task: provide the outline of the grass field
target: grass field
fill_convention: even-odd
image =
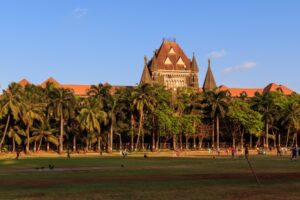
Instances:
[[[233,160],[228,157],[219,157],[215,159],[211,157],[178,158],[166,157],[151,157],[144,159],[141,154],[123,159],[119,156],[111,157],[78,157],[69,159],[65,158],[24,158],[16,160],[10,158],[0,159],[0,199],[106,199],[187,199],[268,199],[300,199],[300,161],[290,161],[288,157],[262,156],[251,156],[251,162],[261,182],[260,187],[256,184],[246,160],[239,158]],[[54,171],[48,168],[48,164],[55,165]]]

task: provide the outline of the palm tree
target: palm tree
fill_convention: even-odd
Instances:
[[[33,127],[33,131],[32,136],[29,141],[30,141],[30,143],[34,141],[35,142],[39,142],[39,144],[37,148],[37,151],[39,151],[41,147],[42,142],[45,141],[47,142],[47,152],[49,149],[49,143],[51,143],[57,146],[59,145],[59,143],[58,139],[53,133],[57,132],[57,130],[56,129],[52,129],[49,124],[45,119],[43,122],[44,123],[39,124],[39,126],[37,127]]]
[[[64,130],[65,120],[66,120],[71,117],[74,113],[74,108],[76,101],[73,92],[72,92],[68,89],[58,88],[54,88],[49,92],[49,96],[50,100],[48,107],[48,112],[50,116],[54,116],[56,119],[60,121],[60,126],[59,147],[59,152],[61,153],[63,152],[63,148]]]
[[[216,91],[210,91],[206,93],[206,96],[208,103],[211,117],[214,119],[213,122],[214,123],[215,122],[216,123],[217,145],[217,149],[219,149],[219,122],[220,118],[223,118],[225,114],[228,107],[229,100],[228,93],[225,91],[220,91],[214,90]]]
[[[101,106],[101,110],[105,112],[110,120],[108,121],[111,123],[106,123],[106,125],[109,125],[109,130],[107,136],[107,152],[112,152],[113,130],[113,128],[114,122],[112,121],[114,105],[114,100],[112,95],[111,94],[111,85],[107,84],[103,84],[99,83],[98,85],[92,85],[88,92],[89,97],[93,97],[93,98],[97,99],[97,100]]]
[[[86,145],[86,150],[88,150],[89,144],[89,138],[92,138],[94,133],[98,133],[97,137],[98,141],[98,149],[100,152],[100,140],[101,126],[101,122],[105,121],[106,117],[106,113],[102,111],[100,111],[101,107],[99,104],[99,100],[98,102],[96,98],[90,98],[86,100],[86,101],[83,108],[80,111],[79,116],[78,114],[78,119],[80,126],[81,129],[87,132]]]
[[[38,92],[34,85],[26,85],[25,88],[23,97],[24,101],[24,106],[22,110],[22,114],[21,117],[23,122],[26,127],[26,128],[25,132],[27,137],[26,148],[26,152],[29,153],[30,141],[29,143],[30,135],[30,130],[33,125],[35,121],[42,123],[44,119],[43,114],[44,116],[44,109],[46,105],[40,101],[39,96],[37,96]]]
[[[293,128],[296,132],[299,128],[300,118],[300,106],[298,102],[294,101],[290,102],[289,102],[285,109],[284,113],[285,113],[284,117],[282,121],[282,125],[284,125],[287,127],[287,131],[286,146],[287,147],[288,145],[290,133],[291,128]]]
[[[255,110],[259,112],[264,116],[262,117],[265,125],[265,144],[267,148],[269,145],[269,128],[272,124],[274,120],[274,116],[276,115],[276,111],[277,111],[275,103],[274,104],[275,93],[269,92],[267,93],[265,93],[262,95],[258,93],[255,96],[252,100],[252,106],[254,109]]]
[[[11,120],[19,121],[21,110],[23,107],[22,99],[21,94],[21,86],[15,83],[11,83],[13,84],[10,84],[7,90],[3,91],[3,93],[0,98],[0,118],[6,118],[6,123],[4,131],[2,138],[0,142],[0,151],[2,150],[2,146],[5,140],[5,138],[9,129],[10,124]]]
[[[10,127],[9,133],[8,131],[8,137],[12,139],[12,143],[13,147],[12,150],[14,153],[15,149],[15,144],[21,145],[22,141],[22,136],[26,136],[26,132],[25,134],[24,130],[20,129],[19,126],[15,125],[16,126]]]
[[[133,102],[132,104],[134,108],[138,111],[139,118],[138,137],[137,135],[136,145],[135,149],[137,150],[139,144],[140,136],[143,127],[144,117],[145,111],[148,110],[153,111],[155,102],[152,92],[153,92],[153,87],[149,84],[144,84],[139,86],[133,91],[132,96],[133,94]]]

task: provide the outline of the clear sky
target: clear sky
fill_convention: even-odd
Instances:
[[[207,58],[212,57],[212,68],[218,85],[224,84],[230,87],[263,87],[272,82],[285,85],[300,93],[300,1],[294,0],[253,0],[249,1],[231,0],[224,1],[218,0],[110,0],[92,0],[0,0],[0,77],[1,89],[6,88],[9,83],[25,78],[34,83],[39,83],[51,76],[61,83],[88,84],[94,84],[107,82],[118,85],[133,85],[139,82],[143,67],[143,56],[151,57],[155,49],[159,48],[163,38],[175,38],[189,57],[195,52],[200,70],[199,77],[199,82],[202,86],[207,67]]]

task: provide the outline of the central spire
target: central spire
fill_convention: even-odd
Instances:
[[[205,79],[203,86],[203,91],[206,92],[210,91],[216,88],[217,88],[217,86],[212,72],[211,67],[211,61],[212,60],[208,59],[208,67]]]

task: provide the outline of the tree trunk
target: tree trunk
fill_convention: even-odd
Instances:
[[[86,144],[85,151],[88,152],[89,143],[89,139],[87,137],[86,140]]]
[[[270,124],[266,123],[266,145],[267,149],[269,146],[269,138],[268,140],[269,136],[268,137],[269,133],[268,135],[269,132],[269,125]]]
[[[101,152],[101,138],[98,134],[97,141],[97,151],[100,152]]]
[[[199,140],[199,150],[202,149],[203,138],[205,137],[201,137]]]
[[[159,133],[157,133],[157,137],[155,150],[158,151],[160,146],[160,137]]]
[[[215,124],[213,119],[212,124],[212,147],[214,150],[215,146],[215,140],[214,142],[215,136]]]
[[[63,138],[64,126],[64,122],[63,111],[60,112],[62,112],[61,115],[60,131],[59,146],[59,153],[62,153],[63,151]]]
[[[232,145],[234,148],[236,145],[236,139],[234,135],[233,137],[232,140],[233,138]]]
[[[145,150],[144,141],[144,128],[142,128],[142,150],[144,151]]]
[[[39,142],[38,148],[37,150],[39,153],[42,143],[42,138]]]
[[[216,124],[217,138],[217,150],[219,150],[219,117],[217,114],[216,119]]]
[[[279,132],[278,137],[278,147],[281,147],[281,134]]]
[[[137,139],[136,144],[135,150],[139,149],[138,148],[140,137],[140,135],[142,127],[143,116],[143,112],[141,111],[140,113],[139,126]]]
[[[76,136],[74,134],[73,139],[73,149],[72,147],[73,152],[76,152],[77,148],[75,147],[77,146],[76,143]]]
[[[30,129],[29,125],[27,125],[26,130],[26,135],[27,139],[26,144],[26,153],[28,154],[30,150],[29,147],[30,149],[30,142],[29,144],[30,136]]]
[[[175,134],[173,134],[173,150],[176,151],[177,149],[177,138]]]
[[[257,149],[260,143],[261,136],[259,136],[256,143],[256,147]]]
[[[50,151],[50,146],[48,140],[47,142],[47,149],[46,147],[48,153],[49,149]]]
[[[180,139],[179,137],[180,141],[180,150],[182,151],[183,150],[182,137],[182,133],[180,133]]]
[[[5,128],[2,138],[0,144],[0,153],[2,150],[2,146],[4,142],[6,136],[10,121],[10,115],[8,115],[8,116]]]
[[[33,152],[36,152],[37,148],[37,141],[34,141],[34,145]]]
[[[193,148],[195,151],[197,146],[196,143],[196,133],[194,133],[193,138]]]
[[[131,115],[131,151],[135,150],[134,149],[134,118],[132,114]]]
[[[15,140],[13,135],[12,140],[12,146],[13,144],[12,152],[15,152]]]
[[[292,142],[292,146],[294,146],[295,145],[296,133],[295,131],[294,133]]]
[[[296,131],[296,136],[295,141],[297,148],[298,146],[298,133]]]
[[[188,133],[186,133],[185,138],[185,144],[186,142],[185,149],[188,150],[189,148],[189,143],[188,145],[189,141],[188,143],[189,137]]]
[[[250,134],[250,140],[249,144],[250,142],[249,147],[252,148],[252,145],[253,141],[252,143],[253,139],[252,141],[253,135],[254,134]]]
[[[243,128],[241,135],[241,148],[243,152],[244,146],[244,130]]]
[[[111,123],[110,131],[109,136],[109,140],[108,153],[112,153],[113,147],[113,123]]]
[[[152,143],[151,147],[152,145],[151,149],[153,153],[154,152],[156,148],[155,147],[155,134],[156,136],[155,131],[156,133],[155,126],[155,118],[153,114],[152,119]]]
[[[289,139],[290,133],[290,126],[288,126],[287,136],[286,141],[286,149],[288,146]]]

